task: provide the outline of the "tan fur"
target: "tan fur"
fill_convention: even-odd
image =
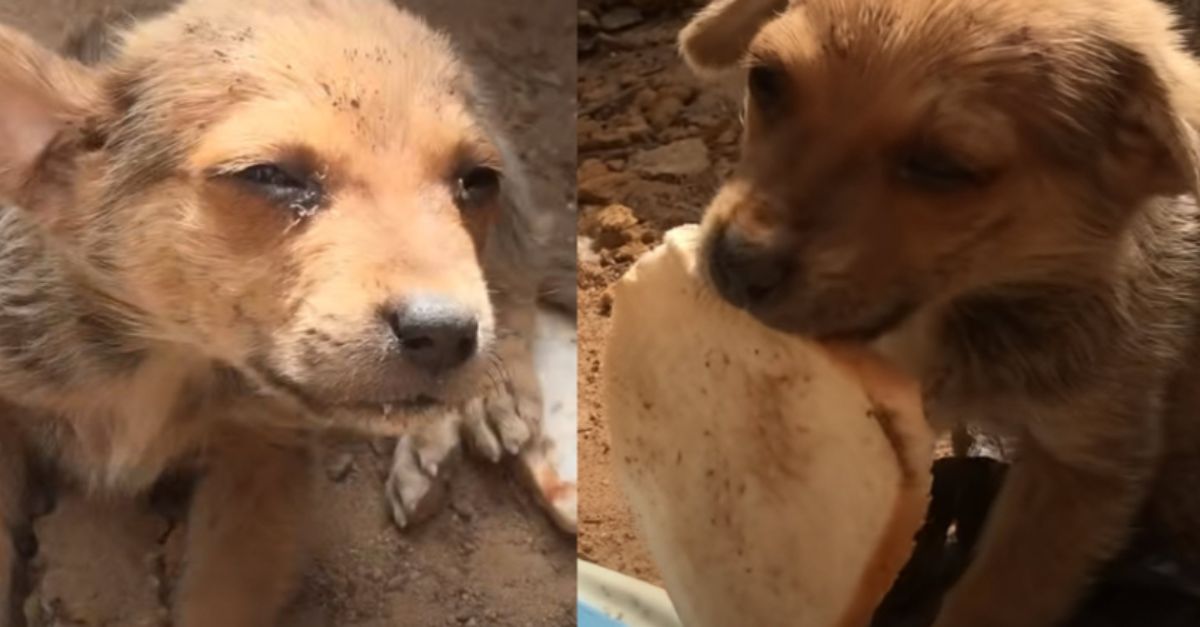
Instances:
[[[287,598],[301,554],[307,482],[307,434],[319,427],[395,434],[434,419],[479,395],[530,413],[515,418],[536,425],[539,393],[527,350],[541,266],[533,252],[545,238],[545,221],[531,211],[519,164],[490,118],[486,97],[443,36],[383,0],[297,0],[290,3],[218,0],[190,3],[114,37],[102,23],[69,44],[91,68],[48,52],[18,33],[0,27],[0,178],[0,397],[20,407],[0,414],[0,527],[9,531],[23,520],[23,459],[45,456],[93,491],[139,492],[170,468],[191,467],[205,472],[191,510],[188,565],[177,604],[178,625],[267,625]],[[467,307],[479,322],[480,354],[452,372],[433,375],[400,357],[381,310],[420,294],[436,294]],[[278,163],[320,188],[313,204],[281,204],[239,178],[238,172],[260,163]],[[501,196],[470,207],[456,201],[457,177],[476,164],[501,171]],[[0,541],[0,625],[6,625],[14,554]]]
[[[713,281],[768,325],[799,333],[872,342],[922,376],[930,417],[942,424],[983,423],[1019,436],[1022,449],[993,513],[976,560],[943,605],[936,627],[1049,627],[1065,617],[1100,563],[1120,548],[1145,500],[1182,546],[1194,546],[1200,515],[1178,486],[1193,485],[1200,432],[1178,366],[1200,357],[1190,346],[1200,293],[1200,235],[1197,228],[1196,124],[1200,123],[1200,70],[1184,50],[1167,9],[1151,0],[893,0],[806,0],[762,20],[760,1],[721,1],[683,32],[681,46],[698,70],[754,75],[757,96],[747,96],[743,157],[705,215]],[[734,15],[743,10],[760,11],[757,21]]]

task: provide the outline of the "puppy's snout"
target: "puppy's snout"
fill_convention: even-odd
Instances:
[[[398,342],[403,357],[416,367],[430,371],[443,371],[459,366],[475,355],[478,349],[478,318],[470,308],[444,297],[431,295],[421,295],[408,298],[399,306],[386,314],[390,328]]]
[[[712,243],[709,253],[709,262],[711,278],[719,294],[736,307],[751,307],[762,304],[781,291],[791,272],[790,262],[781,254],[765,246],[754,244],[727,227]]]

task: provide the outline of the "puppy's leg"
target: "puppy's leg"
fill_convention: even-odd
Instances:
[[[305,534],[302,525],[311,490],[311,464],[308,449],[294,443],[281,444],[262,439],[256,433],[245,431],[223,436],[213,448],[212,462],[197,489],[189,514],[184,572],[176,605],[179,627],[266,627],[275,624],[295,585],[302,558]]]
[[[422,521],[434,514],[445,490],[445,483],[450,472],[443,470],[452,465],[452,457],[459,450],[462,419],[461,412],[455,408],[446,414],[416,429],[398,440],[393,457],[393,464],[386,488],[394,521],[402,528]]]
[[[1159,433],[1142,419],[1153,414],[1149,406],[1134,419],[1095,412],[1089,426],[1080,425],[1084,415],[1062,416],[1043,415],[1022,448],[990,514],[976,557],[960,582],[948,594],[935,627],[1053,627],[1067,616],[1102,562],[1114,555],[1128,538],[1136,512],[1145,497],[1156,457]]]
[[[494,350],[493,370],[496,375],[480,403],[469,406],[473,411],[464,412],[464,425],[469,441],[479,453],[496,462],[503,453],[516,454],[539,431],[542,411],[542,394],[532,355],[532,343],[536,320],[536,305],[531,299],[526,302],[514,300],[501,304],[497,318],[501,333]]]
[[[0,627],[9,627],[14,624],[14,613],[18,610],[15,606],[14,589],[16,570],[19,562],[14,533],[15,529],[24,522],[28,513],[26,508],[27,464],[26,453],[20,432],[5,418],[0,415]]]

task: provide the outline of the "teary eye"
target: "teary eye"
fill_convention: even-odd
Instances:
[[[234,173],[234,178],[250,185],[260,194],[269,200],[290,210],[300,217],[309,217],[319,209],[323,195],[321,186],[315,179],[295,174],[277,164],[265,163],[251,166]]]
[[[455,198],[461,208],[473,208],[486,205],[494,201],[499,194],[500,182],[500,173],[495,169],[485,166],[472,166],[458,176],[456,181]]]
[[[935,149],[921,149],[907,152],[901,156],[898,165],[898,173],[901,179],[911,184],[934,191],[950,191],[980,184],[985,179],[982,174],[948,153]]]

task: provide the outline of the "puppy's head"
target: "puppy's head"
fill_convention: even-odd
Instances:
[[[716,3],[683,32],[684,54],[697,69],[740,72],[745,81],[745,130],[741,163],[710,205],[706,218],[706,257],[710,276],[723,296],[777,328],[825,337],[872,338],[901,323],[912,311],[972,291],[1025,282],[1092,280],[1111,270],[1124,235],[1139,209],[1153,198],[1193,192],[1196,182],[1191,128],[1180,117],[1192,105],[1180,92],[1195,70],[1177,46],[1167,14],[1153,2],[978,0],[808,0],[792,3],[733,0]]]
[[[475,85],[443,37],[383,0],[297,0],[284,3],[218,0],[193,3],[130,30],[113,61],[91,69],[52,55],[12,32],[0,31],[0,198],[17,204],[38,221],[92,287],[127,317],[131,333],[146,342],[186,344],[214,360],[231,365],[269,390],[304,403],[320,413],[354,408],[371,415],[458,399],[474,385],[493,335],[493,316],[480,262],[487,232],[506,195],[505,154],[484,115]]]

